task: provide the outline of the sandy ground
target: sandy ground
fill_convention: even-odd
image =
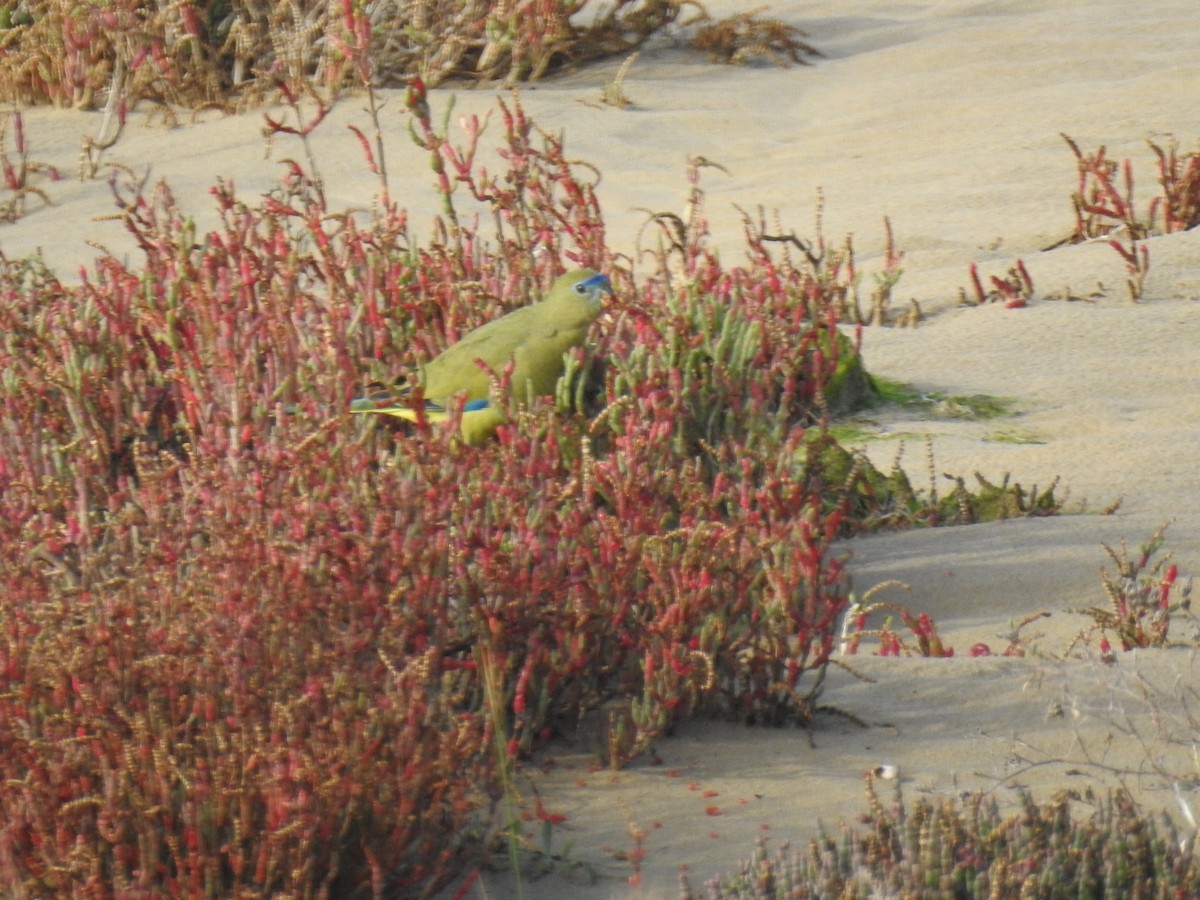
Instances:
[[[1094,640],[1069,660],[1060,655],[1090,620],[1067,609],[1106,604],[1098,577],[1103,543],[1137,545],[1170,518],[1167,544],[1185,574],[1195,570],[1200,548],[1196,449],[1200,435],[1200,231],[1153,238],[1145,299],[1135,306],[1126,296],[1122,260],[1103,243],[1040,252],[1070,231],[1074,162],[1059,133],[1134,161],[1142,206],[1157,188],[1148,139],[1194,148],[1200,129],[1195,59],[1200,20],[1171,0],[1126,3],[1070,0],[908,3],[785,0],[770,13],[805,29],[825,57],[809,68],[717,67],[668,43],[643,53],[624,82],[632,109],[600,108],[594,102],[620,62],[594,67],[524,91],[523,102],[541,125],[565,130],[569,152],[598,165],[612,248],[632,256],[647,212],[682,210],[687,157],[700,154],[726,167],[703,176],[713,232],[726,262],[740,260],[740,212],[734,207],[778,209],[785,226],[811,236],[817,188],[825,192],[825,233],[833,241],[852,231],[867,283],[880,264],[883,216],[889,216],[906,259],[896,301],[917,300],[929,318],[918,330],[870,329],[863,340],[868,369],[926,391],[1012,397],[1016,415],[978,423],[880,409],[858,423],[879,436],[865,447],[877,464],[888,466],[906,435],[905,466],[920,484],[928,479],[923,435],[931,435],[937,470],[1043,484],[1060,475],[1076,515],[862,538],[844,544],[857,592],[894,577],[912,588],[881,595],[931,615],[960,655],[948,660],[853,658],[867,682],[834,668],[823,700],[865,722],[824,715],[813,733],[693,722],[657,746],[660,765],[644,760],[619,773],[595,769],[587,752],[564,746],[524,769],[521,788],[568,818],[552,837],[553,871],[521,886],[503,872],[485,873],[470,897],[673,897],[682,866],[696,887],[750,852],[757,836],[803,843],[824,822],[852,819],[863,810],[862,773],[880,764],[897,765],[907,797],[987,789],[1010,801],[1019,785],[1045,799],[1056,790],[1125,784],[1148,809],[1167,809],[1182,823],[1171,781],[1188,797],[1200,774],[1191,746],[1198,730],[1179,705],[1196,685],[1199,665],[1190,647],[1122,654],[1112,667],[1100,663]],[[230,117],[210,113],[175,128],[139,115],[106,159],[168,182],[202,229],[213,221],[207,190],[220,175],[252,198],[278,182],[281,158],[301,152],[279,140],[265,155],[259,114]],[[76,180],[80,139],[98,129],[100,116],[39,110],[25,116],[33,160],[58,166],[65,179],[39,182],[53,202],[0,229],[0,250],[12,258],[39,249],[66,279],[97,255],[89,241],[138,261],[118,222],[104,178]],[[365,206],[376,187],[345,124],[366,121],[360,102],[351,98],[315,136],[316,156],[335,206]],[[416,234],[426,234],[434,205],[427,162],[406,136],[401,97],[393,96],[385,113],[393,194],[410,208]],[[1037,299],[1025,310],[956,307],[970,262],[999,275],[1020,257],[1035,281]],[[1052,614],[1029,627],[1032,654],[1025,659],[967,659],[966,648],[980,640],[1002,648],[1009,623],[1039,609]],[[460,90],[455,114],[483,113],[494,106],[495,90]],[[643,887],[630,889],[632,829],[644,831]],[[1195,629],[1182,619],[1172,633],[1186,644]],[[713,2],[716,14],[747,8],[732,2]],[[1124,500],[1115,516],[1097,514],[1118,496]],[[1064,289],[1091,302],[1051,301]],[[438,91],[432,103],[442,110],[450,92]]]

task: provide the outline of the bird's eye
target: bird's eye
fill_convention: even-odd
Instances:
[[[585,282],[582,281],[575,284],[574,287],[575,292],[581,295],[587,293],[587,288]]]

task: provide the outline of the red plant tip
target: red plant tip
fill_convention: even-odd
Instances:
[[[969,651],[969,656],[973,658],[993,655],[989,645],[983,642],[973,644]]]
[[[1159,588],[1159,608],[1165,610],[1169,609],[1169,597],[1171,589],[1177,577],[1177,566],[1172,564],[1165,572]]]
[[[281,78],[276,80],[275,85],[282,95],[287,103],[293,107],[296,103],[296,97],[290,86]]]
[[[1109,240],[1108,243],[1114,250],[1120,254],[1127,264],[1133,264],[1136,260],[1136,256],[1120,244],[1118,240]]]
[[[1013,309],[1024,308],[1028,306],[1026,300],[1019,298],[1008,301],[1003,305],[1007,309]]]
[[[564,814],[548,812],[545,808],[543,803],[540,798],[535,801],[535,810],[536,818],[541,821],[556,825],[565,822],[567,817]]]
[[[199,15],[193,4],[187,3],[180,7],[180,12],[184,27],[188,34],[193,37],[199,38],[201,33],[201,24]]]
[[[976,295],[978,302],[981,304],[986,301],[986,295],[979,277],[977,264],[971,263],[969,266],[969,273]]]
[[[1025,266],[1022,260],[1018,259],[1016,264],[1016,268],[1021,277],[1023,283],[1027,292],[1032,296],[1033,290],[1033,284],[1032,279]]]
[[[418,76],[414,76],[409,82],[406,97],[406,107],[420,118],[427,118],[429,114],[427,99],[427,89],[422,79]]]

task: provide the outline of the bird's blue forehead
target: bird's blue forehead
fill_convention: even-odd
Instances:
[[[580,282],[580,286],[587,288],[600,288],[605,292],[610,294],[614,293],[610,282],[608,278],[602,274],[597,273]]]

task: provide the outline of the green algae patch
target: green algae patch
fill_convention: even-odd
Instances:
[[[910,384],[876,375],[870,375],[874,395],[880,399],[877,405],[894,405],[915,413],[932,418],[980,421],[1018,414],[1018,405],[1015,399],[979,393],[958,395],[939,392],[922,392]]]

